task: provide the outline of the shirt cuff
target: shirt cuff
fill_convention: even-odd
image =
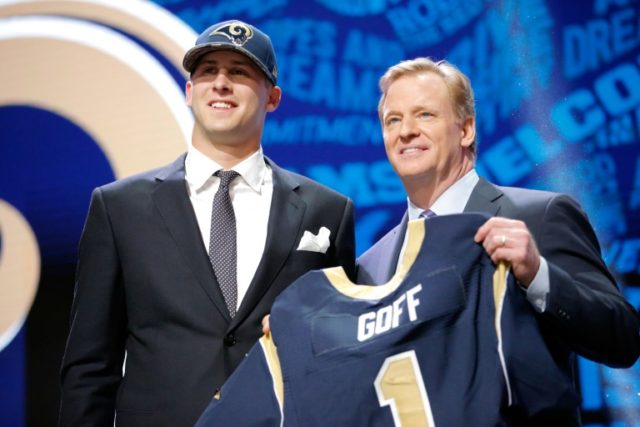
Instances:
[[[544,257],[541,256],[539,269],[530,285],[526,290],[526,298],[533,306],[538,313],[542,313],[546,310],[547,300],[550,288],[549,277],[549,272],[548,265]]]

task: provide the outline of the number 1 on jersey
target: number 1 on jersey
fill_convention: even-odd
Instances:
[[[412,350],[387,357],[379,371],[374,383],[380,406],[390,406],[396,427],[435,427],[428,397],[415,352]]]

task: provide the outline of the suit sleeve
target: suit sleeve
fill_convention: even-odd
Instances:
[[[59,426],[113,426],[116,393],[122,377],[122,368],[124,353],[126,316],[121,274],[116,244],[103,195],[100,189],[93,191],[91,203],[80,243],[74,298],[71,315],[70,331],[62,363],[61,374],[61,401]]]
[[[545,325],[560,334],[561,341],[578,354],[595,361],[614,367],[628,367],[634,364],[640,354],[640,322],[637,311],[625,300],[600,255],[600,247],[594,231],[585,214],[577,203],[568,196],[560,195],[550,200],[546,208],[542,225],[544,232],[536,239],[541,253],[546,259],[549,265],[550,290],[546,310],[543,314]]]
[[[347,199],[342,215],[341,222],[336,234],[335,243],[337,263],[334,265],[339,265],[343,267],[345,271],[351,280],[355,280],[355,238],[354,215],[354,207],[351,199]]]

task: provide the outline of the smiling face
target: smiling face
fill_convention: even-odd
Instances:
[[[435,197],[431,197],[431,202],[448,187],[473,167],[473,158],[469,148],[473,142],[475,134],[473,119],[463,120],[456,116],[447,85],[442,77],[432,72],[419,72],[402,76],[389,85],[381,110],[384,143],[388,159],[403,182],[412,201],[411,193],[417,189],[428,188]]]
[[[204,55],[195,69],[186,85],[186,99],[194,114],[195,122],[192,144],[201,151],[218,161],[220,155],[233,157],[241,160],[249,156],[259,148],[266,114],[276,109],[279,103],[281,92],[279,87],[271,85],[261,71],[245,55],[229,50],[219,50]]]

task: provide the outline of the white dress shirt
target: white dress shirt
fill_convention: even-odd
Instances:
[[[229,185],[229,192],[235,214],[237,235],[237,282],[238,288],[237,309],[240,305],[254,276],[263,254],[267,235],[267,228],[273,192],[273,180],[271,168],[266,164],[261,147],[255,153],[232,168],[241,175]],[[221,179],[212,175],[222,167],[195,148],[191,146],[188,151],[185,162],[185,175],[189,195],[200,230],[204,246],[208,253],[210,236],[212,203]]]
[[[479,179],[476,171],[473,169],[465,175],[446,190],[433,204],[429,209],[437,215],[442,215],[462,213]],[[526,290],[526,295],[528,300],[537,312],[544,312],[546,305],[546,300],[550,289],[548,266],[545,258],[541,256],[539,269],[530,285]],[[418,207],[407,198],[408,204],[408,220],[418,219],[424,210]],[[407,242],[406,234],[398,261],[398,267],[403,256]]]

